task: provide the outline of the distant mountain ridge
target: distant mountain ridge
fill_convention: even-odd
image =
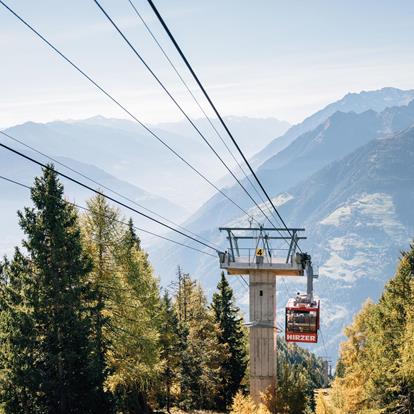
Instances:
[[[264,181],[266,186],[272,191],[282,191],[320,168],[324,165],[343,156],[372,139],[397,132],[411,126],[414,122],[414,100],[406,105],[388,108],[379,113],[371,110],[360,113],[350,112],[346,113],[337,111],[315,129],[298,137],[289,147],[270,158],[258,168],[257,173]]]
[[[393,131],[397,132],[414,124],[414,101],[406,105],[388,108],[379,113],[369,110],[359,114],[352,112],[336,112],[313,130],[301,135],[286,148],[267,160],[255,171],[270,194],[275,194],[285,191],[329,163],[345,156],[360,146],[376,138],[385,136]],[[239,215],[239,211],[220,195],[216,194],[195,214],[189,218],[186,224],[197,232],[207,232],[212,228],[218,228],[223,222],[227,222]],[[252,204],[237,185],[225,189],[227,194],[244,208],[250,208]],[[248,186],[247,181],[243,180],[244,185]]]
[[[147,192],[140,188],[118,178],[97,167],[68,158],[55,156],[56,160],[99,182],[103,186],[108,187],[125,196],[141,206],[134,205],[131,201],[127,201],[95,183],[91,182],[58,164],[54,163],[57,170],[66,173],[74,178],[123,202],[140,211],[146,212],[146,207],[175,221],[179,221],[188,214],[185,210],[166,199]],[[2,232],[2,238],[0,242],[0,255],[10,251],[20,237],[20,232],[18,224],[17,211],[30,204],[28,190],[0,179],[0,192],[1,196],[0,211],[0,228]],[[40,175],[42,169],[28,161],[4,150],[0,151],[0,175],[22,183],[29,186],[33,184],[34,177]],[[90,191],[85,189],[62,178],[65,189],[65,195],[69,200],[85,206],[85,201],[95,195]],[[127,217],[133,216],[136,225],[149,229],[153,228],[146,219],[141,218],[131,211],[121,208],[123,214]],[[30,151],[19,149],[24,153],[46,164],[51,161]],[[165,229],[157,229],[157,232],[165,233]],[[13,142],[13,147],[18,147]],[[148,237],[144,235],[146,242]]]
[[[298,137],[303,134],[312,130],[325,121],[337,111],[361,113],[370,110],[380,112],[389,107],[407,105],[410,101],[414,99],[414,90],[402,90],[390,87],[386,87],[379,90],[369,91],[363,91],[359,93],[348,93],[341,99],[328,105],[324,108],[305,119],[304,121],[291,127],[283,136],[274,140],[259,152],[252,157],[251,161],[255,167],[258,167],[271,156],[273,156],[285,148]]]
[[[195,209],[216,191],[205,182],[200,181],[200,177],[168,150],[154,137],[135,122],[125,119],[106,118],[101,116],[95,116],[84,120],[53,121],[45,124],[29,122],[6,129],[8,132],[32,146],[52,155],[64,156],[88,164],[93,164],[109,173],[144,189],[150,193],[159,194],[186,209]],[[173,123],[161,124],[151,126],[154,132],[163,140],[213,181],[221,179],[227,172],[201,138],[185,121]],[[287,123],[273,119],[259,119],[243,117],[228,117],[229,124],[237,130],[251,152],[261,148],[269,142],[276,134],[281,133],[289,127]],[[224,146],[204,120],[198,120],[202,130],[210,141],[230,166],[234,163]],[[228,137],[223,133],[223,137],[228,141]]]
[[[237,116],[225,116],[224,119],[232,133],[237,139],[239,145],[243,150],[246,156],[249,157],[256,153],[276,138],[284,134],[291,126],[288,122],[279,120],[275,118],[256,118]],[[193,136],[194,134],[192,129],[187,122],[180,122],[155,124],[155,126],[160,129],[171,131],[180,135],[186,135]],[[215,132],[211,128],[206,119],[196,119],[195,122],[208,137],[215,136]],[[218,120],[212,117],[211,120],[228,144],[231,143]]]

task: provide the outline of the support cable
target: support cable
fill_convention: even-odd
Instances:
[[[4,144],[0,142],[0,146],[9,151],[21,157],[50,171],[53,171],[60,176],[65,178],[70,181],[80,186],[117,204],[123,207],[136,213],[137,214],[154,222],[200,244],[219,253],[220,251],[214,247],[189,235],[188,235],[181,231],[172,227],[171,226],[140,211],[110,196],[105,194],[100,191],[93,188],[88,185],[83,183],[78,180],[47,165]]]
[[[101,5],[98,0],[93,0],[106,18],[112,25],[136,56],[145,67],[168,96],[183,115],[214,154],[243,190],[250,199],[259,209],[270,224],[274,225],[267,215],[256,201],[245,187],[228,166],[211,144],[178,102],[140,54],[134,46],[104,8]]]
[[[248,288],[249,288],[249,284],[244,277],[244,276],[241,275],[240,274],[241,278],[247,287]]]
[[[12,9],[2,0],[0,0],[0,4],[2,5],[38,37],[74,68],[84,77],[120,108],[130,117],[140,125],[185,164],[217,191],[227,199],[241,211],[249,217],[248,212],[232,199],[195,167],[176,151],[153,131],[124,106],[85,72],[50,42],[32,26]]]
[[[109,191],[122,198],[132,203],[150,213],[168,222],[194,236],[209,243],[216,244],[211,242],[203,237],[191,231],[169,219],[142,205],[138,203],[132,199],[95,180],[75,169],[66,164],[61,162],[55,158],[25,143],[21,140],[5,132],[0,130],[0,134],[1,134],[18,143],[42,156],[59,165],[73,172],[95,184],[104,189]],[[217,244],[216,247],[220,248]]]
[[[322,340],[323,346],[325,353],[326,360],[328,357],[328,355],[325,342],[323,334],[322,329],[320,329],[320,332]]]
[[[145,229],[138,227],[134,225],[134,229],[162,239],[179,245],[198,252],[209,256],[216,257],[215,255],[209,253],[185,244],[169,238]],[[17,181],[4,176],[0,175],[0,179],[16,185],[27,189],[32,191],[32,187]],[[79,209],[89,212],[92,212],[89,208],[80,205],[69,201],[65,201],[69,204]],[[114,220],[118,223],[127,226],[130,224],[121,220]],[[56,196],[48,195],[50,197],[57,198]],[[102,214],[101,214],[103,216],[107,216]]]
[[[128,1],[135,13],[141,21],[144,26],[149,34],[152,38],[160,50],[165,58],[172,68],[178,77],[185,88],[191,96],[194,101],[212,128],[227,150],[242,172],[244,176],[267,209],[270,214],[277,222],[277,219],[273,212],[267,204],[264,199],[262,195],[258,190],[245,170],[225,141],[223,137],[214,124],[187,83],[181,75],[177,68],[168,55],[147,23],[134,4],[132,0],[128,0]]]
[[[293,237],[285,222],[281,216],[267,192],[256,174],[244,154],[216,107],[212,101],[209,95],[196,74],[171,32],[152,0],[147,0],[152,9],[171,40],[182,59],[206,98],[219,120],[246,164],[261,189],[281,222],[286,229],[289,235]],[[297,247],[301,250],[299,246]]]

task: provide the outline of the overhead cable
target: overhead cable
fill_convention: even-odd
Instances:
[[[59,165],[73,172],[95,184],[104,189],[109,191],[126,200],[156,216],[168,222],[194,236],[210,243],[208,240],[184,227],[165,217],[142,205],[130,198],[107,186],[97,181],[64,163],[49,155],[39,150],[32,146],[27,144],[21,140],[3,131],[0,131],[1,134],[16,142],[46,158]]]
[[[152,9],[181,57],[190,72],[206,98],[219,120],[246,164],[261,189],[265,195],[268,201],[277,215],[282,224],[286,229],[289,235],[292,236],[287,226],[267,192],[256,174],[250,164],[222,117],[192,67],[182,50],[175,39],[171,32],[152,0],[147,0]]]
[[[269,212],[273,218],[277,219],[273,212],[265,201],[262,195],[258,190],[247,173],[242,165],[229,147],[225,140],[212,121],[208,115],[187,83],[184,79],[175,65],[172,61],[163,47],[147,23],[134,4],[133,0],[128,0],[135,13],[141,21],[151,37],[157,45],[161,52],[176,74],[206,119],[215,133],[223,144],[239,168],[242,172],[244,176]]]
[[[145,124],[141,121],[115,98],[94,80],[85,72],[49,41],[24,19],[12,9],[2,0],[0,0],[0,4],[2,5],[19,20],[37,36],[83,76],[106,96],[120,108],[129,116],[140,125],[163,145],[197,174],[241,211],[246,215],[249,216],[248,212],[219,188],[201,172],[176,151]]]
[[[138,227],[134,225],[133,228],[137,230],[148,234],[162,239],[179,245],[198,252],[209,256],[216,257],[215,255],[209,253],[177,241],[142,228]],[[32,187],[24,184],[18,181],[0,175],[0,179],[16,185],[27,189],[32,191]],[[92,211],[88,208],[72,202],[66,201],[69,204],[79,209],[90,212]],[[114,220],[120,224],[124,225],[129,226],[130,224],[121,220]],[[58,197],[51,195],[47,195],[50,197],[56,198]],[[99,214],[102,216],[107,217],[105,214]],[[96,212],[93,213],[96,214]]]
[[[107,19],[112,25],[136,56],[145,67],[183,115],[214,154],[243,190],[245,193],[259,209],[267,220],[273,225],[274,225],[267,215],[245,187],[218,153],[215,149],[178,102],[160,79],[140,54],[136,48],[130,41],[104,8],[103,7],[98,0],[94,0],[95,3]]]
[[[66,179],[98,195],[100,195],[113,202],[123,207],[136,213],[137,214],[173,231],[206,247],[213,250],[218,253],[219,251],[218,249],[181,231],[172,227],[171,226],[140,211],[110,196],[105,194],[98,190],[82,182],[43,163],[27,155],[0,142],[0,146],[9,151],[23,158],[48,170],[53,171],[57,174]]]

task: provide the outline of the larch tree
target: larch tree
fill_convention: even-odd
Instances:
[[[93,342],[100,359],[100,366],[96,368],[98,373],[102,373],[104,388],[111,396],[117,410],[124,413],[148,411],[148,391],[160,371],[159,346],[160,304],[158,283],[153,274],[147,255],[141,248],[140,242],[131,219],[125,227],[117,209],[110,206],[102,195],[98,195],[88,202],[88,211],[83,218],[83,228],[84,242],[93,259],[94,266],[90,279],[96,293]]]
[[[336,378],[333,384],[332,394],[335,398],[335,402],[341,413],[382,413],[387,412],[414,413],[414,373],[412,351],[412,347],[414,343],[413,322],[414,300],[414,245],[410,250],[403,253],[395,275],[386,285],[378,303],[365,305],[356,317],[352,325],[347,328],[345,332],[349,339],[341,347],[341,376]]]
[[[369,391],[371,399],[377,402],[378,408],[386,408],[390,410],[401,410],[414,411],[414,398],[413,379],[406,376],[406,367],[403,363],[404,350],[408,341],[412,340],[412,335],[407,338],[406,333],[410,323],[410,311],[412,310],[414,293],[413,289],[414,271],[414,244],[409,251],[403,252],[395,275],[386,285],[379,302],[375,307],[376,312],[372,322],[371,332],[366,346],[371,358],[370,386]]]
[[[371,371],[374,367],[369,368],[369,354],[367,354],[366,344],[370,329],[370,321],[374,312],[375,306],[371,300],[367,300],[360,312],[355,317],[352,324],[345,329],[345,334],[348,340],[341,344],[340,359],[342,368],[342,372],[341,376],[337,376],[333,384],[333,391],[340,406],[345,412],[354,413],[358,411],[365,406],[368,395],[367,392],[367,383],[370,379],[370,375]]]
[[[88,253],[92,259],[93,267],[89,276],[89,280],[94,292],[93,303],[91,310],[93,325],[93,333],[90,339],[97,355],[95,373],[104,393],[104,383],[109,373],[109,368],[106,359],[109,345],[107,332],[110,325],[110,316],[108,312],[108,307],[119,287],[114,283],[116,269],[115,256],[122,233],[118,210],[108,203],[103,195],[98,195],[87,201],[88,211],[81,217],[83,243]],[[106,398],[101,409],[106,412],[112,404],[110,394],[105,392]]]
[[[107,361],[110,371],[105,383],[107,388],[116,396],[118,409],[124,413],[144,412],[149,411],[148,402],[152,389],[156,383],[161,371],[160,346],[161,305],[160,300],[158,282],[154,275],[146,254],[141,248],[139,239],[135,232],[132,220],[130,220],[128,227],[121,238],[116,254],[116,270],[113,284],[117,287],[107,308],[110,319],[107,332],[110,345],[107,354]]]

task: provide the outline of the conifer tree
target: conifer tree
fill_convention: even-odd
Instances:
[[[91,315],[93,326],[93,332],[90,338],[91,345],[94,347],[96,356],[94,373],[103,390],[104,383],[109,373],[109,368],[105,358],[109,345],[105,330],[109,324],[109,317],[107,309],[108,302],[116,291],[117,287],[114,283],[116,270],[115,257],[118,242],[122,234],[121,226],[118,221],[119,213],[117,209],[109,205],[104,196],[98,195],[87,201],[88,212],[82,215],[82,227],[83,243],[89,255],[92,259],[93,267],[89,277],[94,294],[94,300]],[[105,405],[101,407],[102,411],[107,411],[112,404],[109,393],[105,393]]]
[[[90,278],[96,292],[96,311],[94,315],[94,333],[93,340],[101,362],[96,372],[103,372],[105,389],[112,394],[116,409],[124,413],[148,411],[148,390],[155,380],[160,370],[159,349],[160,304],[158,284],[153,274],[147,255],[141,248],[140,240],[135,231],[131,218],[126,229],[122,224],[118,210],[110,206],[102,195],[98,195],[88,202],[89,211],[83,217],[84,242],[94,261],[94,267]]]
[[[215,402],[220,382],[220,369],[226,354],[226,347],[218,341],[218,327],[215,323],[213,313],[207,305],[207,301],[200,285],[192,280],[188,274],[182,274],[179,269],[179,285],[175,304],[179,318],[179,336],[180,360],[179,373],[180,395],[180,406],[186,410],[195,409],[215,409]]]
[[[217,397],[217,407],[221,410],[226,410],[230,405],[234,397],[240,388],[247,366],[247,360],[246,341],[239,309],[235,306],[235,302],[233,292],[225,276],[224,272],[222,272],[220,281],[217,287],[218,292],[213,295],[212,305],[215,321],[219,328],[218,341],[226,347],[227,355],[222,364],[220,372],[220,386]]]
[[[369,322],[371,324],[368,338],[367,351],[370,356],[371,368],[370,381],[367,385],[371,398],[377,402],[379,408],[387,408],[391,410],[401,410],[414,411],[414,399],[413,378],[408,378],[404,372],[407,368],[402,361],[406,344],[410,339],[404,335],[410,323],[410,309],[412,309],[414,294],[414,243],[408,252],[403,252],[395,276],[386,284],[383,294],[375,308],[375,313]],[[411,331],[411,341],[414,334]]]
[[[177,314],[172,304],[172,301],[167,290],[162,298],[161,309],[160,344],[161,348],[161,359],[163,366],[160,377],[160,390],[158,394],[159,405],[166,408],[169,413],[171,406],[174,403],[176,395],[174,395],[173,389],[177,383],[179,362],[180,362],[179,343],[179,324]]]
[[[414,343],[413,323],[414,303],[414,245],[409,251],[403,253],[395,275],[386,285],[382,295],[377,305],[372,303],[365,305],[355,318],[354,322],[346,329],[347,341],[341,346],[341,376],[334,380],[332,393],[336,406],[340,413],[368,412],[373,414],[387,412],[414,413],[414,360],[412,356],[412,347]]]
[[[310,352],[294,344],[287,344],[283,338],[278,337],[277,369],[276,398],[270,397],[267,404],[272,412],[279,414],[287,414],[306,413],[313,412],[314,408],[314,390],[324,386],[324,364],[322,359],[317,357]]]
[[[117,288],[113,290],[112,298],[107,305],[107,311],[110,316],[107,332],[108,339],[110,344],[107,354],[107,361],[111,372],[106,381],[107,388],[117,397],[117,405],[120,412],[126,413],[145,412],[149,411],[148,402],[150,391],[154,386],[161,371],[159,334],[161,322],[160,311],[160,303],[158,282],[154,276],[147,255],[140,247],[140,241],[135,232],[131,219],[129,225],[121,239],[116,255],[116,271],[113,283]]]
[[[43,170],[42,177],[36,178],[30,195],[35,208],[26,208],[19,213],[20,224],[26,236],[23,245],[27,252],[27,258],[17,251],[11,264],[6,266],[6,300],[9,311],[6,322],[5,341],[12,357],[6,360],[7,371],[2,376],[1,386],[3,396],[6,387],[5,413],[87,413],[98,412],[97,403],[101,397],[92,369],[94,356],[89,345],[91,326],[88,311],[88,304],[92,293],[87,278],[91,268],[91,261],[82,248],[77,216],[75,208],[63,199],[63,187],[59,182],[52,166]]]
[[[47,412],[43,400],[43,396],[38,394],[38,385],[41,381],[42,373],[36,366],[36,352],[33,351],[36,341],[35,321],[33,317],[33,310],[32,299],[35,287],[29,271],[29,261],[22,255],[17,247],[12,262],[5,259],[1,266],[0,272],[1,278],[0,289],[0,407],[7,413],[24,413],[28,412],[39,413]]]

